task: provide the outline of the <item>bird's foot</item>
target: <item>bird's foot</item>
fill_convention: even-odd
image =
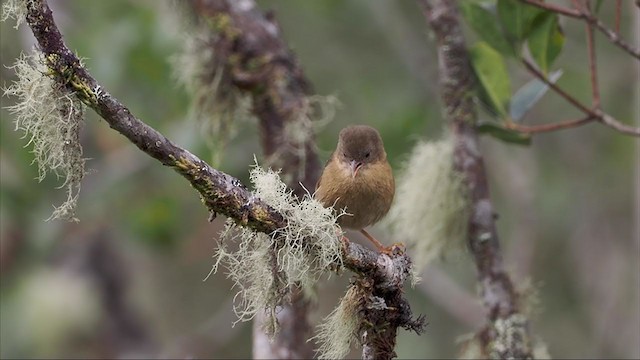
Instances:
[[[399,255],[404,254],[406,250],[406,246],[402,243],[397,242],[399,243],[395,243],[388,247],[384,246],[383,247],[377,249],[382,253],[383,253],[387,255]]]
[[[376,239],[365,230],[363,229],[359,231],[376,247],[379,252],[389,255],[404,254],[406,246],[402,243],[395,243],[389,247],[384,246],[381,242]]]

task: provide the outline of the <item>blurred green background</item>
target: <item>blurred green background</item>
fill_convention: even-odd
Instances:
[[[220,273],[205,280],[223,219],[210,223],[197,195],[180,176],[150,159],[90,111],[81,137],[91,173],[85,178],[78,208],[79,223],[44,222],[65,196],[54,176],[37,183],[37,169],[22,134],[14,132],[13,118],[2,108],[0,127],[0,329],[2,358],[53,357],[108,358],[125,356],[242,358],[251,357],[251,325],[245,322],[231,328],[233,320],[231,283]],[[517,283],[533,292],[533,332],[548,345],[551,356],[559,358],[640,358],[639,170],[638,141],[595,123],[584,127],[535,137],[531,147],[516,147],[486,137],[482,140],[506,263]],[[438,93],[436,47],[417,5],[413,1],[363,0],[283,1],[257,1],[262,9],[273,9],[285,36],[318,94],[335,94],[342,104],[333,122],[317,130],[321,161],[325,161],[336,142],[337,132],[349,123],[366,123],[377,127],[382,134],[394,169],[399,169],[417,139],[438,139],[443,129]],[[49,1],[69,47],[82,56],[94,77],[137,116],[204,160],[213,158],[195,122],[188,120],[189,98],[174,82],[170,58],[180,51],[185,27],[170,1],[106,1]],[[464,253],[428,267],[418,288],[406,290],[415,313],[425,313],[430,325],[421,337],[401,330],[397,350],[399,358],[437,358],[457,356],[459,337],[477,330],[484,318],[476,293],[475,271],[469,255]],[[620,120],[639,123],[639,65],[624,53],[596,34],[603,107]],[[562,19],[568,42],[554,67],[565,70],[559,84],[587,103],[590,95],[584,29],[581,22]],[[220,169],[246,181],[253,154],[260,156],[255,123],[247,122],[223,154]],[[12,22],[1,23],[1,84],[7,87],[15,76],[9,67],[21,52],[30,49],[35,41],[26,25],[14,31]],[[577,117],[577,111],[549,93],[524,120],[529,124],[550,122]],[[313,318],[316,322],[333,308],[344,291],[349,274],[323,281]],[[621,26],[626,38],[638,46],[640,12],[631,1],[624,1]],[[514,90],[530,77],[511,63]],[[608,23],[614,22],[613,2],[605,2],[600,16]],[[11,105],[15,99],[2,98],[2,107]]]

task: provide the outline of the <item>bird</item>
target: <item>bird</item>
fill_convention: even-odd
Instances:
[[[392,204],[395,192],[395,183],[391,166],[388,162],[382,138],[375,128],[365,125],[353,125],[345,128],[340,131],[337,145],[326,165],[316,185],[316,190],[314,196],[324,207],[332,207],[338,212],[342,210],[346,213],[338,217],[337,222],[341,227],[360,231],[379,251],[387,253],[392,251],[368,233],[365,228],[378,222],[387,214]]]

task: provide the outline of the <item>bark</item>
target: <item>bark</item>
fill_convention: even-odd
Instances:
[[[222,69],[225,82],[251,97],[254,115],[259,119],[261,142],[267,166],[282,170],[281,174],[290,188],[300,197],[305,194],[304,188],[313,189],[321,170],[315,147],[313,128],[309,116],[309,101],[310,85],[296,59],[282,39],[277,22],[272,15],[265,16],[252,0],[246,0],[241,2],[221,0],[196,0],[192,4],[196,14],[208,24],[213,24],[215,34],[213,46],[217,67]],[[261,312],[255,317],[253,334],[254,338],[253,358],[309,358],[313,356],[312,343],[306,341],[311,337],[312,331],[308,316],[310,304],[298,287],[290,289],[291,302],[283,304],[277,316],[280,330],[274,339],[269,339],[262,329],[265,315]]]
[[[490,324],[480,337],[489,353],[493,352],[488,348],[498,349],[496,355],[502,358],[531,358],[531,353],[527,320],[511,324],[515,314],[520,321],[518,295],[508,274],[505,270],[495,223],[495,215],[490,197],[485,167],[478,143],[478,136],[475,128],[477,117],[473,98],[474,90],[474,78],[460,23],[456,2],[448,0],[422,0],[421,4],[424,10],[425,16],[435,35],[438,53],[441,95],[444,107],[444,115],[455,138],[454,168],[464,176],[471,203],[471,213],[468,229],[468,245],[476,265],[481,294]],[[519,342],[509,342],[508,346],[495,346],[501,336],[496,328],[497,321],[503,321],[509,326],[518,327],[517,331],[526,336]]]

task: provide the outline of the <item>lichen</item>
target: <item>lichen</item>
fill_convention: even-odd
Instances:
[[[488,355],[484,347],[482,342],[479,338],[477,334],[472,333],[460,336],[456,339],[456,343],[460,345],[460,350],[458,356],[459,359],[467,359],[471,360],[482,359],[487,359]]]
[[[210,149],[213,157],[212,164],[219,164],[222,158],[223,151],[229,141],[236,136],[238,124],[249,121],[253,118],[251,112],[251,100],[249,96],[243,94],[231,84],[229,75],[225,71],[225,67],[216,58],[213,48],[215,36],[208,27],[200,25],[190,31],[184,40],[182,52],[172,59],[175,80],[185,89],[192,99],[189,113],[189,117],[198,123]]]
[[[339,304],[323,321],[318,327],[317,335],[311,339],[318,345],[316,352],[318,359],[342,359],[348,354],[352,345],[358,342],[361,323],[360,311],[362,307],[361,301],[362,296],[357,290],[357,286],[352,285],[341,300]]]
[[[49,219],[64,219],[77,221],[75,209],[82,181],[85,174],[85,160],[79,138],[84,116],[85,107],[77,97],[66,89],[63,84],[58,83],[49,76],[50,71],[43,53],[35,51],[30,55],[21,55],[11,69],[15,70],[18,79],[3,91],[5,96],[13,96],[17,98],[16,104],[6,107],[15,117],[16,130],[23,131],[25,137],[29,138],[28,144],[33,146],[34,161],[38,167],[38,180],[42,181],[49,172],[65,180],[60,187],[66,187],[68,197],[61,205],[56,207]]]
[[[290,286],[299,285],[307,297],[312,296],[314,286],[323,273],[342,264],[340,239],[343,234],[336,225],[336,217],[330,208],[326,208],[308,194],[301,199],[297,198],[280,179],[279,174],[271,170],[266,171],[257,165],[251,170],[250,177],[255,189],[253,194],[287,218],[287,226],[268,235],[243,227],[230,219],[220,238],[220,244],[214,256],[216,260],[211,273],[218,271],[221,265],[227,269],[227,276],[234,282],[237,292],[234,298],[234,309],[238,317],[238,321],[246,321],[252,319],[258,311],[266,311],[269,317],[264,330],[271,336],[277,331],[276,312],[277,306],[288,300]]]
[[[489,352],[492,359],[502,359],[506,357],[512,358],[524,354],[532,354],[532,346],[529,334],[528,323],[528,319],[523,314],[515,313],[505,318],[499,318],[495,320],[494,325],[495,336],[493,341],[489,345]]]
[[[25,20],[27,10],[26,8],[26,4],[24,0],[6,0],[2,5],[2,13],[0,19],[0,21],[5,21],[9,19],[16,19],[16,24],[14,27],[16,30]]]
[[[275,167],[284,167],[279,161],[287,161],[286,153],[290,153],[294,155],[296,160],[297,168],[292,170],[297,173],[289,173],[289,177],[298,179],[303,178],[306,171],[307,151],[309,144],[313,144],[312,140],[315,133],[333,120],[337,109],[340,104],[339,100],[333,95],[315,95],[304,97],[300,106],[292,118],[285,122],[283,137],[286,141],[285,146],[280,147],[266,160]]]
[[[468,208],[467,193],[461,176],[453,170],[453,139],[447,137],[433,142],[421,142],[416,145],[398,180],[396,198],[387,219],[395,238],[406,242],[412,253],[416,271],[420,271],[432,259],[443,255],[447,249],[459,247],[463,244],[467,233]]]

